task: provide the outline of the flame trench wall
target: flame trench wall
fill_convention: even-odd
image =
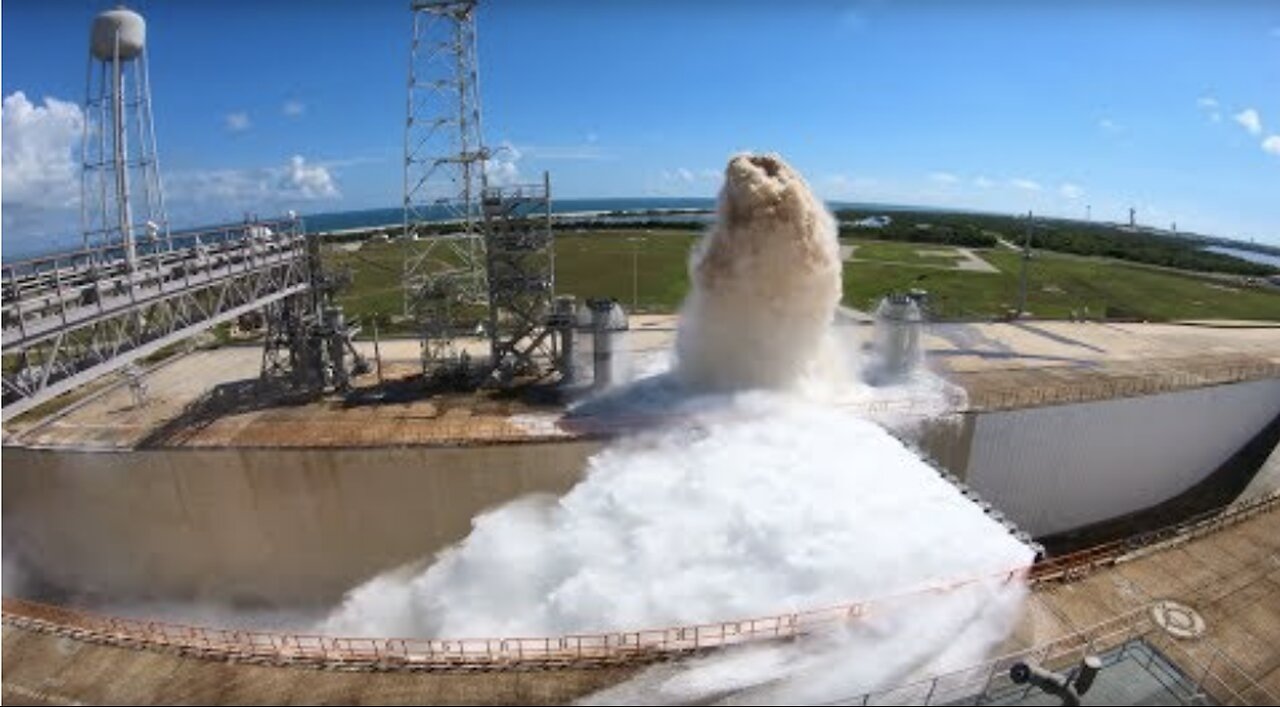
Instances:
[[[63,590],[98,598],[204,600],[252,606],[329,606],[355,584],[389,568],[426,559],[468,534],[475,514],[527,493],[561,494],[579,480],[586,460],[603,442],[582,440],[451,448],[423,447],[352,449],[171,449],[102,453],[7,448],[3,449],[3,549],[7,595],[57,598]],[[1141,397],[967,415],[925,426],[920,446],[1029,532],[1039,536],[1110,518],[1163,502],[1200,482],[1280,415],[1280,378]]]

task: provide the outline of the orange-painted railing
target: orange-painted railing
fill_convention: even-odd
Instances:
[[[14,598],[3,598],[3,614],[5,622],[113,644],[167,647],[210,656],[256,658],[271,662],[332,663],[386,667],[437,669],[476,667],[496,669],[515,664],[559,664],[644,661],[756,641],[783,639],[810,633],[896,605],[916,594],[943,592],[974,583],[1028,580],[1032,584],[1076,579],[1099,567],[1114,564],[1153,546],[1186,541],[1280,506],[1280,492],[1255,501],[1206,514],[1162,530],[1037,563],[1033,566],[923,586],[895,596],[775,616],[660,629],[528,638],[428,639],[394,638],[357,638],[201,627],[138,619],[109,616]]]

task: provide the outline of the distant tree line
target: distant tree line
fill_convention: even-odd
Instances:
[[[1247,276],[1269,276],[1280,271],[1275,267],[1201,249],[1180,239],[1156,234],[1122,232],[1064,226],[1046,226],[1032,230],[1031,247],[1083,255],[1108,257],[1187,270],[1219,272]]]
[[[840,237],[859,237],[883,240],[949,245],[965,247],[988,248],[998,246],[997,235],[985,232],[981,225],[950,214],[916,214],[912,212],[895,212],[889,215],[889,222],[879,226],[857,226],[854,222],[871,217],[873,213],[850,210],[837,210],[836,216],[840,223]]]
[[[1180,269],[1262,277],[1280,273],[1280,268],[1202,249],[1199,244],[1182,238],[1154,233],[1134,232],[1111,225],[1048,219],[1036,219],[1032,228],[1031,245],[1035,248],[1082,255],[1107,257]],[[936,243],[974,247],[991,247],[997,245],[997,237],[1017,245],[1025,243],[1027,226],[1025,218],[988,214],[944,213],[928,211],[901,211],[887,212],[892,222],[883,227],[855,227],[852,222],[885,213],[849,209],[836,212],[841,222],[841,235],[897,241]]]

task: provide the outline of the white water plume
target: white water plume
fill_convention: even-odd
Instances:
[[[717,222],[696,248],[690,267],[692,289],[684,304],[676,346],[680,381],[692,390],[738,390],[763,387],[783,390],[817,380],[828,382],[837,369],[831,335],[832,318],[841,294],[841,262],[834,220],[797,174],[777,156],[740,156],[730,161],[719,202]]]
[[[1032,553],[890,434],[846,403],[878,396],[854,385],[855,375],[842,375],[830,326],[840,287],[840,263],[831,221],[800,177],[776,157],[739,156],[729,163],[719,219],[690,262],[695,288],[683,309],[674,370],[611,393],[595,414],[662,411],[647,428],[617,439],[591,459],[581,482],[561,498],[530,496],[477,516],[469,537],[441,553],[426,571],[403,570],[380,576],[353,590],[320,628],[329,634],[434,637],[502,637],[621,631],[789,613],[849,602],[866,602],[867,614],[800,641],[738,648],[642,672],[637,678],[591,698],[600,702],[812,701],[836,699],[977,660],[1009,631],[1026,588],[1010,574],[1030,563]]]

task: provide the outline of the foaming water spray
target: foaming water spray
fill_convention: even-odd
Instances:
[[[353,590],[321,627],[325,633],[380,636],[522,636],[615,631],[731,620],[861,602],[865,612],[794,642],[751,645],[647,670],[634,679],[590,698],[594,702],[681,703],[694,701],[803,702],[839,699],[978,660],[1012,628],[1026,590],[1017,575],[1032,560],[1032,552],[893,436],[843,402],[875,397],[842,362],[831,324],[842,286],[835,224],[798,174],[776,156],[741,156],[729,162],[718,218],[691,258],[693,289],[682,310],[674,369],[615,391],[596,411],[664,410],[657,423],[617,439],[589,461],[583,480],[563,497],[527,497],[476,517],[472,533],[421,571],[406,569],[380,576]]]

